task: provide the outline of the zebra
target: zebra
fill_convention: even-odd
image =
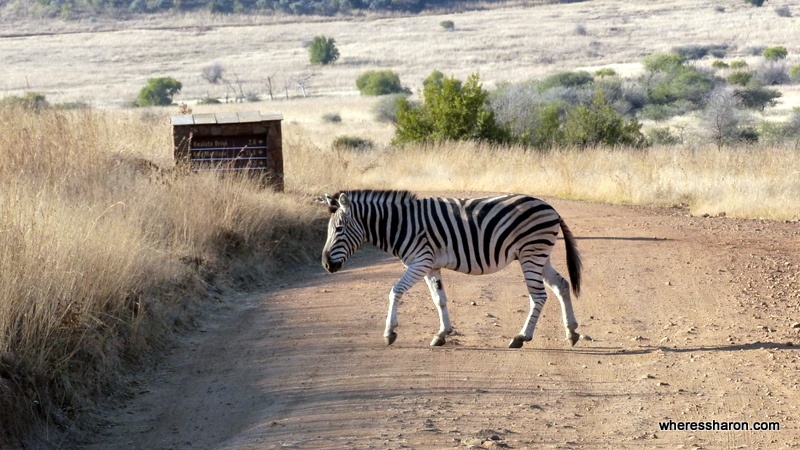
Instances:
[[[499,271],[516,259],[520,262],[529,296],[530,310],[522,329],[509,343],[509,348],[521,348],[524,342],[531,341],[537,321],[547,298],[546,285],[560,301],[567,339],[573,347],[578,340],[577,323],[571,304],[570,285],[551,265],[550,256],[560,228],[564,235],[568,271],[575,297],[579,296],[582,262],[573,235],[565,222],[550,204],[531,196],[514,194],[462,199],[450,198],[419,198],[412,192],[401,190],[351,190],[325,196],[323,201],[331,214],[321,260],[323,266],[330,274],[338,271],[346,260],[364,243],[368,242],[401,259],[407,269],[389,293],[389,306],[384,335],[386,345],[394,344],[396,337],[398,302],[407,290],[424,278],[438,312],[440,327],[429,345],[443,346],[452,330],[441,270],[448,269],[468,274],[489,274]]]

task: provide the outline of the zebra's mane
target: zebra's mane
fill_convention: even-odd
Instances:
[[[357,202],[367,200],[385,200],[394,197],[395,201],[399,200],[403,202],[416,200],[416,194],[406,190],[378,190],[369,189],[365,190],[350,190],[337,192],[334,196],[334,198],[338,198],[341,193],[345,193],[352,201]]]

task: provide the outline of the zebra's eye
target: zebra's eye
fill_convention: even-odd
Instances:
[[[340,225],[335,227],[335,231],[336,233],[340,233],[342,232],[344,227]]]

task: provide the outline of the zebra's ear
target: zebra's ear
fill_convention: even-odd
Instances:
[[[346,195],[345,193],[341,193],[338,199],[338,203],[346,213],[350,206],[350,201]]]
[[[339,207],[340,206],[338,201],[329,195],[325,193],[324,198],[320,198],[320,202],[326,205],[331,213],[334,213]]]

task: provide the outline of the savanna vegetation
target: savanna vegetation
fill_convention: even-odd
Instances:
[[[132,89],[122,108],[95,108],[83,101],[53,102],[52,91],[6,95],[0,102],[0,267],[0,441],[10,442],[34,434],[56,446],[99,423],[107,399],[126,393],[126,377],[132,369],[155,360],[176,336],[212,311],[226,308],[227,294],[268,286],[280,277],[282,268],[316,261],[323,240],[325,210],[314,203],[316,195],[345,188],[386,188],[425,191],[502,191],[620,203],[683,208],[687,213],[784,220],[800,220],[800,108],[769,115],[800,76],[796,57],[779,42],[748,50],[713,43],[681,45],[662,52],[637,49],[618,58],[642,68],[628,73],[600,56],[613,47],[602,41],[633,23],[621,19],[598,33],[594,24],[570,24],[573,42],[557,37],[567,50],[539,54],[530,66],[543,72],[512,79],[507,67],[491,67],[497,61],[515,61],[523,51],[506,49],[499,43],[475,60],[494,71],[455,74],[437,65],[449,51],[413,52],[402,49],[387,63],[378,49],[356,56],[352,36],[328,33],[303,43],[328,22],[314,23],[314,31],[292,39],[274,55],[297,55],[293,73],[284,80],[265,69],[251,76],[228,63],[201,61],[194,77],[161,77],[155,72],[133,80],[156,80]],[[275,194],[250,180],[173,172],[168,115],[180,113],[173,103],[202,112],[277,108],[284,114],[285,193]],[[150,11],[199,7],[225,13],[251,7],[300,13],[329,13],[325,2],[199,2],[83,2],[18,2],[19,8],[33,15],[71,17],[86,11]],[[463,16],[456,27],[437,18],[421,28],[445,37],[473,55],[482,54],[486,39],[468,40],[465,36],[486,21]],[[337,2],[337,8],[412,10],[425,2]],[[313,80],[325,78],[328,91],[314,90]],[[406,64],[419,66],[411,77],[401,70]],[[212,32],[198,27],[194,41]],[[303,93],[289,97],[296,85]],[[718,6],[711,14],[728,14]]]

